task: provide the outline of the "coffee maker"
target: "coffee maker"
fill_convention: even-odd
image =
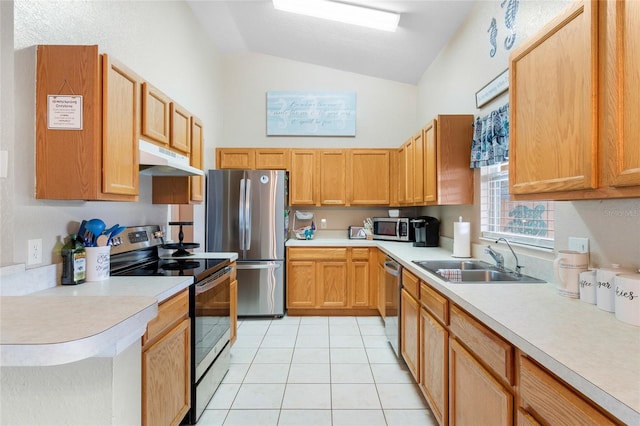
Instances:
[[[415,240],[412,246],[419,247],[439,247],[439,235],[440,221],[436,218],[428,216],[420,216],[411,219],[410,222],[414,228]]]

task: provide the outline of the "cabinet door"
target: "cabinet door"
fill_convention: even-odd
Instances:
[[[317,262],[317,275],[316,284],[318,292],[318,306],[328,308],[342,308],[348,306],[347,277],[347,263],[345,258],[345,261],[321,261]]]
[[[190,406],[190,319],[185,319],[178,325],[158,341],[142,352],[142,424],[150,426],[157,425],[178,425],[186,414]]]
[[[428,402],[435,417],[441,426],[448,425],[448,331],[424,309],[420,309],[420,369],[419,385]]]
[[[317,150],[303,150],[295,149],[291,151],[291,166],[289,180],[289,193],[291,205],[315,205],[317,198],[316,191],[318,184],[317,173],[316,169],[317,165]]]
[[[449,396],[450,400],[449,409],[449,424],[453,426],[458,425],[483,425],[506,426],[513,424],[513,395],[505,388],[467,351],[454,339],[449,339],[449,366]]]
[[[406,204],[413,204],[414,189],[415,183],[415,162],[414,164],[415,150],[414,141],[411,137],[405,144],[405,173],[404,182],[405,180]]]
[[[286,290],[287,304],[287,308],[312,308],[316,307],[316,290],[315,265],[315,261],[287,261],[287,286]]]
[[[145,81],[142,85],[142,113],[141,136],[154,142],[164,145],[169,145],[170,141],[170,108],[171,100],[159,90]]]
[[[263,169],[266,170],[289,170],[289,149],[269,148],[263,149],[255,149],[255,168],[259,170]]]
[[[606,84],[604,97],[606,118],[604,132],[601,133],[605,149],[606,169],[608,173],[608,184],[615,187],[640,186],[640,142],[638,138],[640,134],[640,99],[638,95],[640,91],[640,2],[627,0],[607,2],[609,12],[607,30],[609,32],[607,50],[612,53],[607,58],[607,68],[602,74]]]
[[[437,152],[436,138],[437,134],[437,120],[433,120],[423,129],[424,157],[423,186],[424,197],[423,201],[427,203],[437,203],[437,170],[436,166]]]
[[[419,317],[420,308],[418,303],[404,288],[401,293],[401,317],[400,321],[401,333],[400,341],[401,345],[401,353],[408,367],[417,383],[419,380]]]
[[[398,202],[400,205],[404,205],[408,203],[407,184],[407,153],[406,144],[403,144],[399,149],[396,156],[397,162],[397,177],[398,183],[397,187],[398,193]]]
[[[171,102],[171,131],[170,146],[174,149],[182,152],[189,155],[191,144],[191,117],[190,113],[174,102]]]
[[[103,58],[103,125],[102,166],[103,177],[102,182],[103,193],[134,196],[138,194],[139,165],[138,156],[138,144],[140,124],[140,78],[130,70],[105,54]]]
[[[551,22],[537,37],[533,37],[512,53],[510,64],[510,103],[511,107],[509,176],[510,192],[514,194],[542,193],[556,191],[592,189],[597,187],[597,78],[598,57],[597,34],[597,2],[579,1],[564,14]],[[554,78],[544,78],[551,70]]]
[[[413,194],[412,203],[416,205],[423,205],[424,189],[424,134],[422,130],[413,138]]]
[[[347,182],[348,190],[348,198],[351,205],[390,205],[390,154],[389,150],[372,149],[351,149],[349,153]]]
[[[255,151],[251,148],[216,148],[216,167],[219,169],[255,169]]]
[[[319,152],[319,162],[320,197],[319,201],[321,205],[346,205],[346,154],[344,150],[323,150]]]
[[[191,166],[195,167],[201,170],[204,168],[203,149],[203,126],[201,121],[198,118],[191,116],[191,145],[190,162]],[[204,198],[204,176],[189,176],[190,184],[190,202],[201,202]]]
[[[386,294],[386,287],[385,289],[386,281],[386,274],[383,263],[378,262],[377,267],[377,278],[377,308],[380,315],[383,320],[385,319],[385,314],[386,302],[385,298]]]
[[[356,307],[370,307],[370,267],[368,261],[352,261],[350,268],[350,276],[351,298],[351,306]]]

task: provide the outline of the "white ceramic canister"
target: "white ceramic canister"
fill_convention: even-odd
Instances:
[[[596,275],[597,287],[596,291],[597,307],[608,312],[615,312],[615,306],[614,301],[615,297],[615,288],[614,277],[621,274],[629,273],[633,273],[634,269],[624,268],[617,264],[612,264],[611,267],[602,268],[598,268]]]
[[[615,315],[617,319],[636,326],[640,326],[640,274],[621,274],[614,277],[615,289]]]
[[[85,247],[86,255],[86,281],[99,281],[108,279],[110,274],[110,254],[111,246],[101,246],[97,247]]]
[[[579,274],[584,271],[588,270],[588,253],[584,253],[568,250],[559,250],[553,265],[555,277],[557,281],[557,290],[559,294],[566,297],[579,298]]]
[[[597,298],[596,299],[597,290],[596,292],[597,285],[596,274],[596,270],[591,270],[587,271],[584,271],[579,274],[579,286],[580,300],[587,303],[596,304]]]

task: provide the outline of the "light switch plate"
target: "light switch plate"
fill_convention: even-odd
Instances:
[[[568,249],[576,251],[583,253],[589,253],[589,238],[568,237]]]

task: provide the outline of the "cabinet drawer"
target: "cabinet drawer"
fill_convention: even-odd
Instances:
[[[549,373],[524,356],[520,356],[519,381],[520,395],[522,399],[521,405],[542,424],[569,424],[592,425],[615,425],[612,421],[569,387],[565,385]]]
[[[450,306],[450,331],[466,346],[496,375],[510,385],[514,385],[514,351],[512,346],[476,320],[454,305]]]
[[[160,304],[158,308],[158,315],[148,323],[147,331],[143,337],[143,345],[144,345],[162,335],[168,330],[183,319],[188,317],[189,309],[189,304],[188,289],[185,290]]]
[[[409,293],[417,300],[419,299],[420,280],[416,276],[409,272],[405,268],[402,271],[402,284],[405,289]]]
[[[355,260],[368,260],[369,258],[369,249],[367,248],[352,248],[352,259]]]
[[[311,249],[305,248],[304,249],[292,248],[288,248],[288,260],[341,260],[346,262],[347,256],[347,247],[342,248],[315,248]]]
[[[421,283],[420,288],[420,300],[423,306],[433,315],[444,324],[448,325],[449,318],[448,311],[448,300],[424,283]]]

